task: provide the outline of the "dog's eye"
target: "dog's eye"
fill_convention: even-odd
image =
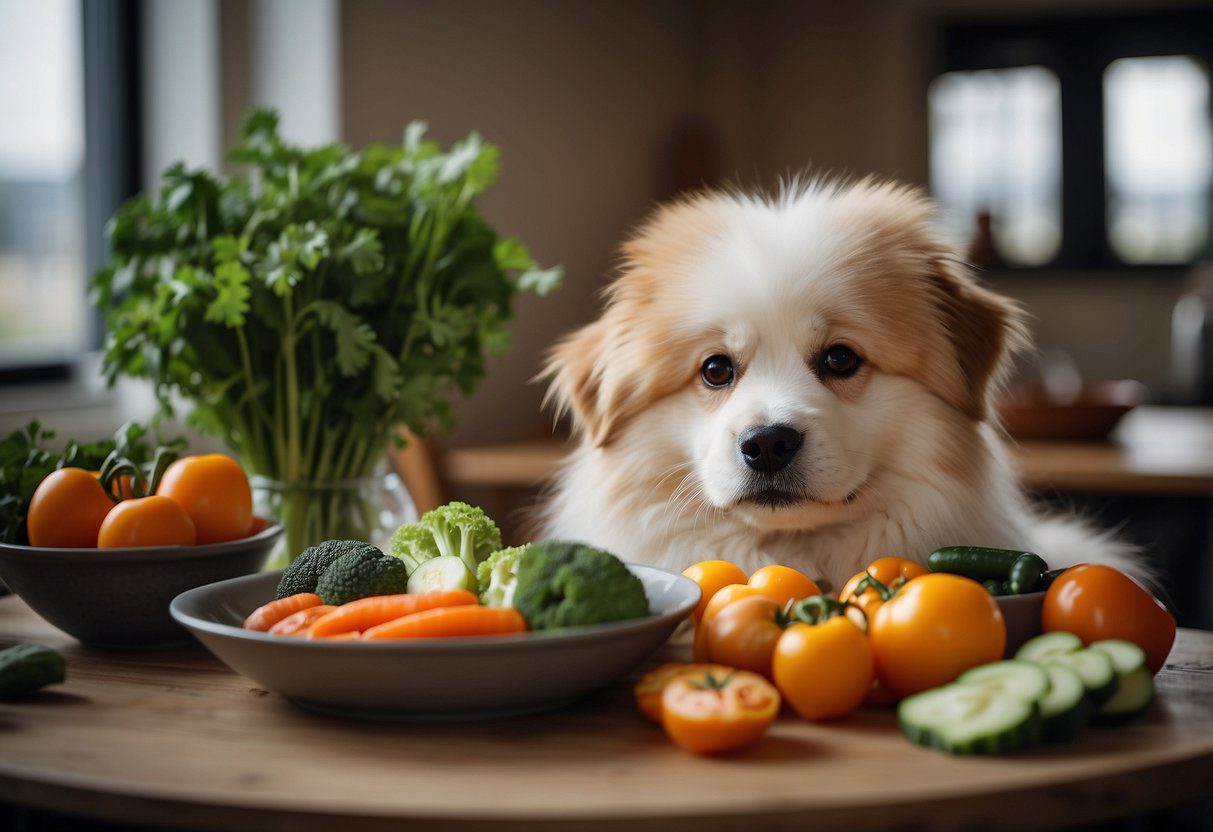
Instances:
[[[860,357],[850,348],[844,345],[834,345],[827,348],[822,355],[819,362],[820,374],[842,378],[850,377],[858,370],[861,363]]]
[[[717,388],[726,386],[732,382],[734,377],[734,368],[732,362],[728,356],[717,354],[706,359],[701,367],[701,377],[705,384],[711,387]]]

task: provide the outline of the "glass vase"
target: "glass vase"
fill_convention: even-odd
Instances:
[[[392,534],[399,525],[416,520],[418,516],[414,503],[398,474],[385,468],[370,476],[340,481],[289,483],[257,475],[250,477],[256,514],[275,519],[283,525],[284,533],[271,559],[269,568],[285,567],[306,548],[328,539],[350,539],[367,541],[386,551]]]

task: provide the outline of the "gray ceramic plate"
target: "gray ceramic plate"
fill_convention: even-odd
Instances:
[[[995,599],[1003,615],[1007,630],[1007,637],[1005,654],[1009,659],[1022,644],[1042,631],[1041,618],[1043,603],[1046,593],[1042,591],[1019,595],[999,596]]]
[[[268,524],[257,533],[239,540],[204,545],[101,549],[45,548],[0,544],[0,578],[42,618],[88,645],[106,648],[153,648],[190,643],[190,636],[169,615],[169,603],[184,590],[261,570],[283,530],[279,524]]]
[[[629,564],[629,569],[642,580],[653,614],[641,619],[549,632],[487,638],[440,639],[367,643],[311,641],[244,630],[240,624],[251,611],[273,597],[280,571],[227,580],[185,592],[172,601],[171,614],[232,669],[309,709],[346,716],[399,719],[468,719],[556,708],[600,688],[627,672],[658,648],[697,605],[700,593],[696,584],[686,577],[651,567]]]

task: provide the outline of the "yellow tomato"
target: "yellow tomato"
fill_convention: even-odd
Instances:
[[[771,674],[771,656],[787,622],[778,602],[766,596],[758,595],[737,600],[721,609],[706,627],[706,654],[709,661],[758,673],[769,678]]]
[[[662,723],[662,694],[669,683],[679,678],[700,676],[709,672],[722,679],[732,669],[721,665],[698,663],[671,663],[663,664],[646,674],[634,687],[634,694],[638,708],[647,717],[658,724]]]
[[[717,591],[728,585],[745,583],[747,579],[745,572],[739,567],[724,560],[708,560],[694,564],[681,573],[696,582],[701,589],[701,597],[697,606],[692,615],[693,621],[698,622],[712,597]]]
[[[104,521],[116,504],[106,493],[94,474],[81,468],[64,468],[49,473],[37,487],[30,500],[26,522],[29,544],[35,547],[92,548],[97,546],[98,533]]]
[[[145,497],[125,500],[115,506],[104,519],[99,530],[96,545],[100,548],[163,546],[179,545],[192,547],[197,541],[197,533],[191,518],[180,505],[166,497],[153,495]]]
[[[733,602],[742,598],[759,595],[758,590],[745,583],[725,586],[713,594],[696,626],[693,648],[693,659],[697,662],[708,662],[707,635],[710,623],[720,611]]]
[[[781,565],[768,565],[754,572],[749,578],[748,585],[756,589],[759,593],[775,600],[783,607],[790,601],[821,594],[819,586],[810,578],[797,570]]]
[[[668,737],[678,745],[694,753],[713,754],[736,750],[756,742],[775,720],[780,709],[780,695],[772,685],[757,674],[731,670],[723,676],[709,672],[702,675],[678,678],[667,685],[662,695],[662,725]]]
[[[891,589],[897,589],[900,584],[929,573],[927,568],[918,562],[906,559],[893,557],[884,557],[873,561],[865,571],[857,573],[845,584],[838,597],[840,601],[851,600],[857,585],[864,577],[870,575],[878,581]],[[875,593],[875,589],[868,589],[865,593]]]
[[[776,644],[772,658],[772,676],[783,697],[801,717],[810,720],[823,720],[844,716],[857,708],[870,693],[875,676],[873,655],[868,638],[857,626],[845,617],[832,617],[821,624],[795,623],[785,630]]]
[[[879,607],[870,623],[869,635],[874,655],[877,675],[884,686],[896,696],[903,697],[953,681],[964,671],[972,667],[1001,659],[1005,648],[1006,626],[997,603],[982,585],[972,579],[945,573],[931,573],[910,581],[891,599]]]

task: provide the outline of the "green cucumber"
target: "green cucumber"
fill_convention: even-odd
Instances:
[[[1043,738],[1045,742],[1056,742],[1069,739],[1077,735],[1090,719],[1093,708],[1080,678],[1074,670],[1064,664],[1041,665],[1048,674],[1050,685],[1049,691],[1040,701]]]
[[[1044,560],[1037,555],[1030,553],[1023,553],[1015,560],[1010,569],[1008,581],[1011,593],[1017,595],[1036,591],[1041,578],[1048,568]]]
[[[953,546],[939,549],[929,555],[927,561],[928,568],[933,572],[945,572],[969,577],[979,581],[990,580],[1006,581],[1010,576],[1012,568],[1019,558],[1030,553],[1020,551],[970,546]]]
[[[477,577],[459,556],[441,556],[422,562],[410,575],[407,582],[407,590],[411,595],[434,591],[465,589],[474,593],[478,593],[479,586]]]
[[[957,684],[975,684],[984,686],[1001,693],[1015,696],[1031,703],[1039,703],[1050,691],[1050,680],[1045,670],[1035,663],[1013,659],[993,662],[973,668],[961,674],[956,681]]]
[[[1075,671],[1081,679],[1093,706],[1098,707],[1112,697],[1116,690],[1117,678],[1112,662],[1104,652],[1083,648],[1081,640],[1072,633],[1058,631],[1044,634],[1029,640],[1015,653],[1015,658],[1040,663],[1046,665],[1061,664]]]
[[[920,693],[903,700],[898,707],[899,722],[904,735],[912,742],[955,754],[998,754],[1029,747],[1039,742],[1041,735],[1041,719],[1039,707],[1034,703],[983,684],[952,684]]]
[[[1110,639],[1091,643],[1089,649],[1107,655],[1113,666],[1118,679],[1116,693],[1098,709],[1094,720],[1100,724],[1118,724],[1128,721],[1146,710],[1152,702],[1154,693],[1153,676],[1146,665],[1146,657],[1143,650],[1135,644],[1117,639]]]
[[[52,649],[33,644],[19,644],[0,651],[0,700],[11,699],[29,694],[47,685],[64,682],[66,674],[66,662],[62,655]]]
[[[1042,575],[1039,583],[1037,589],[1041,591],[1047,590],[1058,577],[1068,569],[1066,568],[1061,568],[1047,571]]]
[[[992,579],[982,580],[982,584],[991,595],[997,597],[1004,594],[1002,582]]]
[[[1118,684],[1115,694],[1097,710],[1094,720],[1097,724],[1108,725],[1121,724],[1130,720],[1147,710],[1153,700],[1154,694],[1153,676],[1145,665],[1126,675],[1118,677]]]

